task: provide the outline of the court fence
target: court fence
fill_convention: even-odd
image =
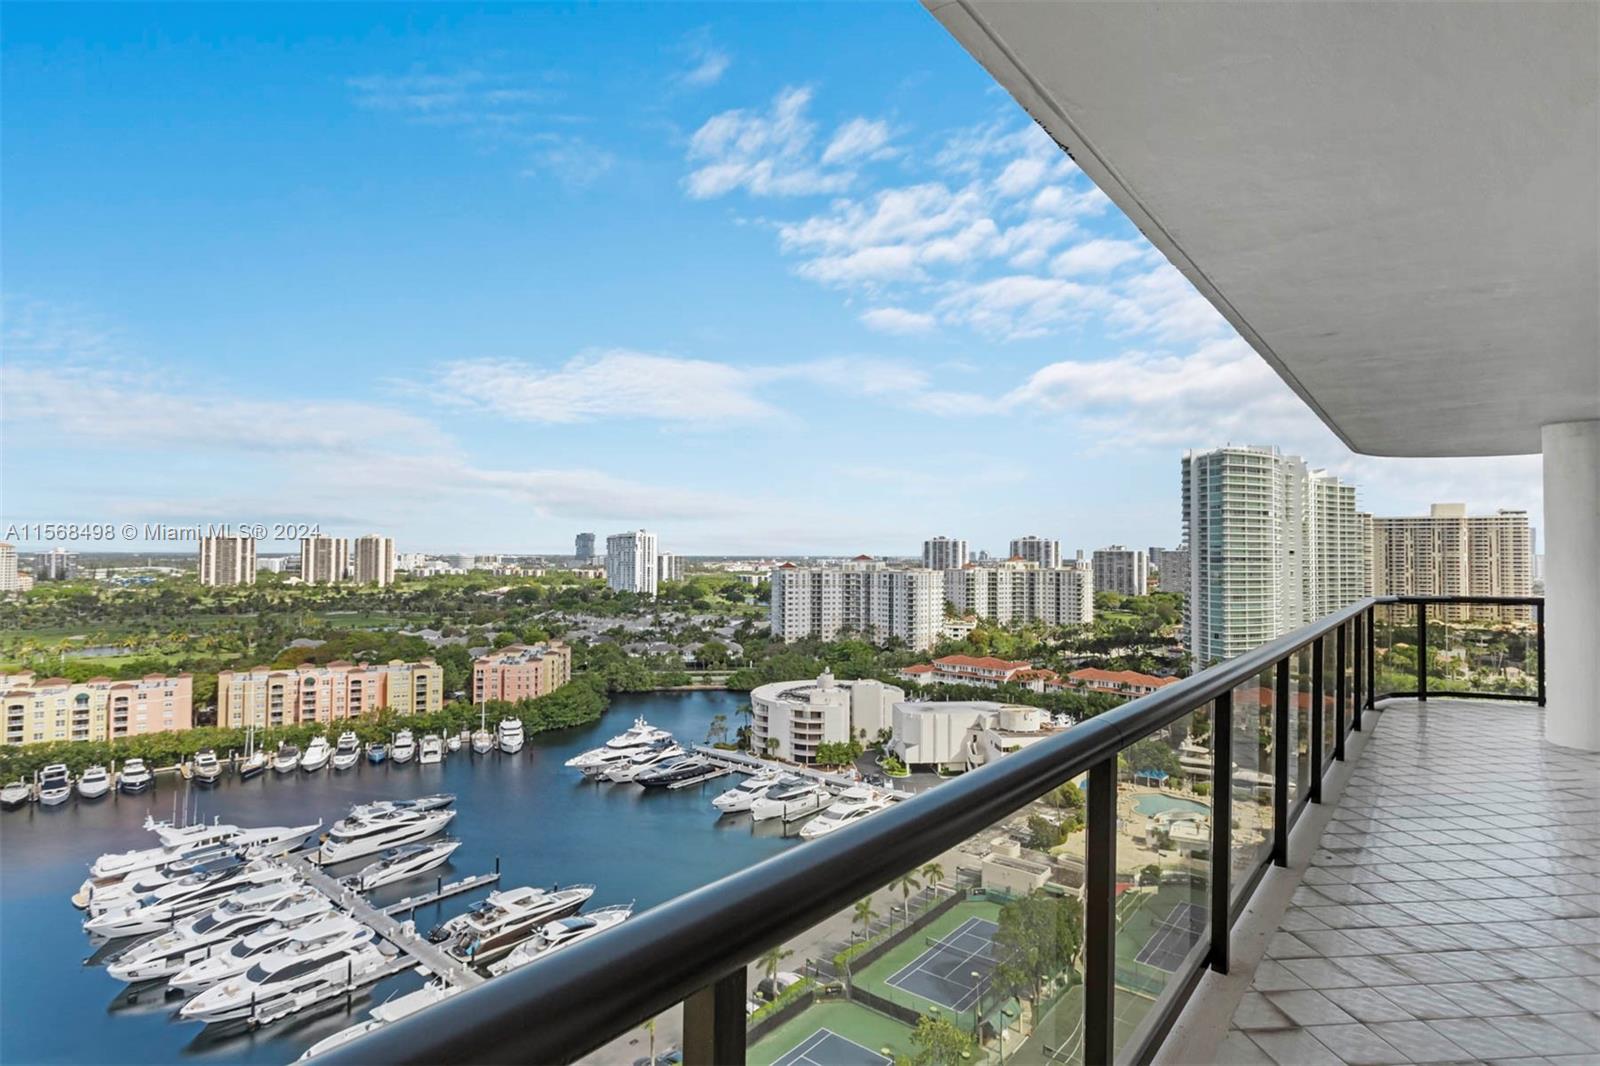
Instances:
[[[971,898],[964,892],[956,891],[922,912],[908,924],[874,944],[851,960],[848,971],[853,974],[861,971],[959,904]]]
[[[764,1016],[749,1026],[747,1030],[747,1045],[753,1045],[765,1036],[810,1008],[818,997],[818,987],[812,984],[804,992],[776,1010]]]

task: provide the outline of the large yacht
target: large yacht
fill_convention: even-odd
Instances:
[[[524,726],[520,719],[512,718],[506,718],[499,722],[497,732],[499,750],[507,754],[515,754],[521,750],[525,743]]]
[[[370,930],[363,929],[364,936],[358,941],[337,937],[323,944],[293,938],[287,947],[261,959],[242,974],[203,991],[179,1010],[180,1018],[208,1024],[250,1018],[269,1019],[294,1011],[385,967],[389,959],[375,944]]]
[[[752,802],[751,811],[753,819],[759,821],[774,818],[781,818],[787,821],[824,808],[833,802],[833,795],[819,782],[803,779],[798,779],[792,783],[773,786],[764,796]]]
[[[118,789],[125,794],[138,794],[150,789],[154,780],[153,775],[141,758],[134,757],[126,760],[118,777]]]
[[[712,800],[713,806],[719,811],[725,813],[748,812],[755,802],[775,786],[781,784],[799,783],[800,779],[777,771],[767,771],[752,775],[739,784],[722,792]]]
[[[192,779],[197,784],[203,787],[210,787],[218,782],[222,774],[222,766],[213,749],[206,749],[196,753],[192,763]]]
[[[408,844],[385,851],[379,860],[364,867],[355,874],[344,879],[344,883],[363,892],[433,869],[444,864],[460,845],[461,841],[448,839],[429,843]]]
[[[599,908],[592,912],[557,919],[540,926],[533,936],[519,944],[504,958],[489,967],[490,974],[497,976],[540,960],[560,949],[600,933],[626,920],[632,913],[632,904]]]
[[[317,772],[324,768],[330,760],[332,752],[326,737],[319,734],[308,743],[300,762],[300,768],[305,772],[312,773]]]
[[[143,828],[155,833],[159,844],[155,847],[101,855],[90,867],[91,881],[120,878],[132,873],[164,865],[199,850],[232,840],[242,832],[237,825],[216,823],[176,827],[164,822],[157,822],[147,816]]]
[[[52,806],[62,804],[71,796],[73,781],[66,764],[48,764],[42,769],[39,781],[39,800],[43,805]]]
[[[861,787],[852,787],[839,795],[834,803],[802,828],[800,833],[801,839],[813,839],[841,829],[888,807],[892,803],[889,799],[869,789]]]
[[[420,765],[432,765],[442,763],[444,756],[444,747],[442,737],[432,734],[428,734],[423,736],[418,749],[418,760]]]
[[[400,810],[378,813],[365,818],[346,818],[335,824],[322,843],[317,860],[323,864],[332,864],[377,853],[389,848],[416,842],[442,831],[457,814],[452,810],[421,811]]]
[[[345,1045],[389,1023],[414,1014],[446,999],[462,990],[462,986],[450,985],[440,978],[434,978],[422,987],[411,992],[395,997],[372,1009],[367,1020],[345,1028],[313,1044],[295,1061],[302,1062]]]
[[[107,910],[84,921],[84,930],[91,935],[114,938],[160,932],[169,928],[177,920],[214,907],[219,901],[238,892],[269,884],[294,880],[293,870],[268,860],[259,860],[254,862],[229,865],[216,869],[199,871],[165,885],[125,906]]]
[[[283,948],[297,932],[319,924],[323,926],[319,936],[343,935],[353,937],[366,935],[366,928],[347,916],[334,912],[332,901],[319,892],[283,911],[274,921],[236,940],[224,950],[220,947],[211,955],[184,968],[170,979],[169,988],[187,995],[193,995],[219,982],[243,973],[259,959]]]
[[[711,772],[714,768],[710,760],[698,755],[689,755],[661,763],[640,772],[633,778],[637,783],[647,788],[666,787],[700,778]]]
[[[392,761],[398,764],[408,763],[416,755],[416,745],[413,733],[409,730],[402,730],[397,733],[391,746],[389,754]]]
[[[642,749],[672,742],[672,735],[666,731],[650,725],[640,716],[627,731],[612,738],[603,746],[586,751],[567,760],[565,766],[587,771],[611,765],[624,760]]]
[[[494,892],[462,914],[434,928],[428,935],[429,941],[446,944],[445,951],[461,962],[483,966],[503,956],[545,922],[575,913],[593,895],[593,885],[577,885],[562,889],[547,890],[527,886]]]
[[[673,739],[672,735],[666,730],[650,725],[642,716],[636,718],[630,728],[607,741],[606,747],[616,749],[634,749]]]
[[[276,753],[273,758],[273,769],[278,773],[285,774],[293,772],[299,766],[301,758],[300,750],[296,745],[286,742],[280,742]]]
[[[600,776],[605,780],[615,782],[631,782],[642,772],[660,764],[686,756],[687,752],[674,741],[663,746],[648,748],[637,752],[624,761],[610,766]]]
[[[424,812],[448,807],[457,799],[454,793],[436,793],[410,799],[390,800],[378,800],[356,805],[351,808],[347,817],[352,818],[368,818],[374,815],[401,810],[409,810]]]
[[[77,788],[80,796],[87,799],[99,798],[107,794],[111,785],[111,776],[107,769],[104,765],[94,765],[85,769],[78,779]]]
[[[334,751],[331,757],[331,763],[334,770],[339,771],[347,770],[356,766],[361,756],[361,748],[359,739],[355,733],[350,731],[346,731],[340,734]]]
[[[196,873],[213,871],[240,865],[248,861],[278,857],[292,851],[321,826],[320,822],[305,825],[266,827],[238,832],[224,842],[200,846],[159,866],[143,868],[128,874],[85,880],[72,902],[96,915],[112,909],[122,908],[172,882]]]
[[[213,953],[219,943],[239,939],[317,894],[293,881],[281,881],[241,892],[224,900],[215,908],[199,914],[152,938],[140,941],[108,961],[107,972],[114,978],[127,982],[136,982],[171,976]]]
[[[282,856],[297,849],[304,841],[321,827],[321,820],[313,823],[296,826],[270,826],[243,830],[230,842],[231,846],[241,851],[246,858],[253,859]]]

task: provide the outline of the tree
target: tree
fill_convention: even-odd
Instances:
[[[781,962],[793,954],[792,950],[776,947],[761,955],[757,962],[766,973],[767,978],[775,983]]]
[[[706,739],[708,743],[725,742],[727,735],[727,716],[722,713],[716,713],[712,718],[709,725]]]
[[[1063,843],[1066,835],[1060,825],[1040,815],[1029,815],[1027,822],[1028,836],[1027,846],[1034,850],[1047,852]]]
[[[644,1023],[643,1027],[648,1034],[649,1062],[651,1066],[655,1066],[655,1041],[656,1017],[653,1016]]]
[[[731,660],[730,649],[726,644],[716,640],[703,642],[698,651],[697,657],[701,665],[709,668],[726,667]]]
[[[912,892],[920,888],[921,884],[916,875],[916,871],[908,871],[891,882],[891,888],[898,888],[902,891],[903,901],[908,919],[909,921],[909,897]]]
[[[879,916],[873,907],[871,899],[867,897],[860,900],[855,904],[852,919],[852,925],[861,925],[864,937],[870,929],[871,922]]]
[[[924,1015],[919,1021],[912,1035],[913,1052],[912,1059],[914,1066],[962,1066],[973,1052],[975,1042],[971,1034],[950,1020],[940,1016]]]
[[[934,861],[926,864],[922,867],[920,872],[928,886],[932,887],[942,882],[945,876],[945,872],[940,862]]]

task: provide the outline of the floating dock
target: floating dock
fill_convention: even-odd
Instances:
[[[395,915],[463,893],[482,886],[494,884],[500,880],[501,873],[497,870],[491,873],[470,876],[449,884],[440,884],[436,890],[419,896],[409,896],[395,903],[381,908],[385,914]]]

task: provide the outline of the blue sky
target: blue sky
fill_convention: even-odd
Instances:
[[[401,550],[568,551],[574,531],[655,528],[664,547],[688,553],[915,552],[925,535],[952,534],[994,551],[1022,532],[1057,536],[1067,548],[1176,543],[1181,449],[1272,442],[1350,477],[1378,513],[1422,512],[1433,499],[1539,509],[1537,457],[1454,462],[1354,457],[1300,403],[917,3],[870,5],[82,7],[5,5],[3,86],[4,372],[0,512],[7,522],[314,522],[337,534],[392,531]]]

